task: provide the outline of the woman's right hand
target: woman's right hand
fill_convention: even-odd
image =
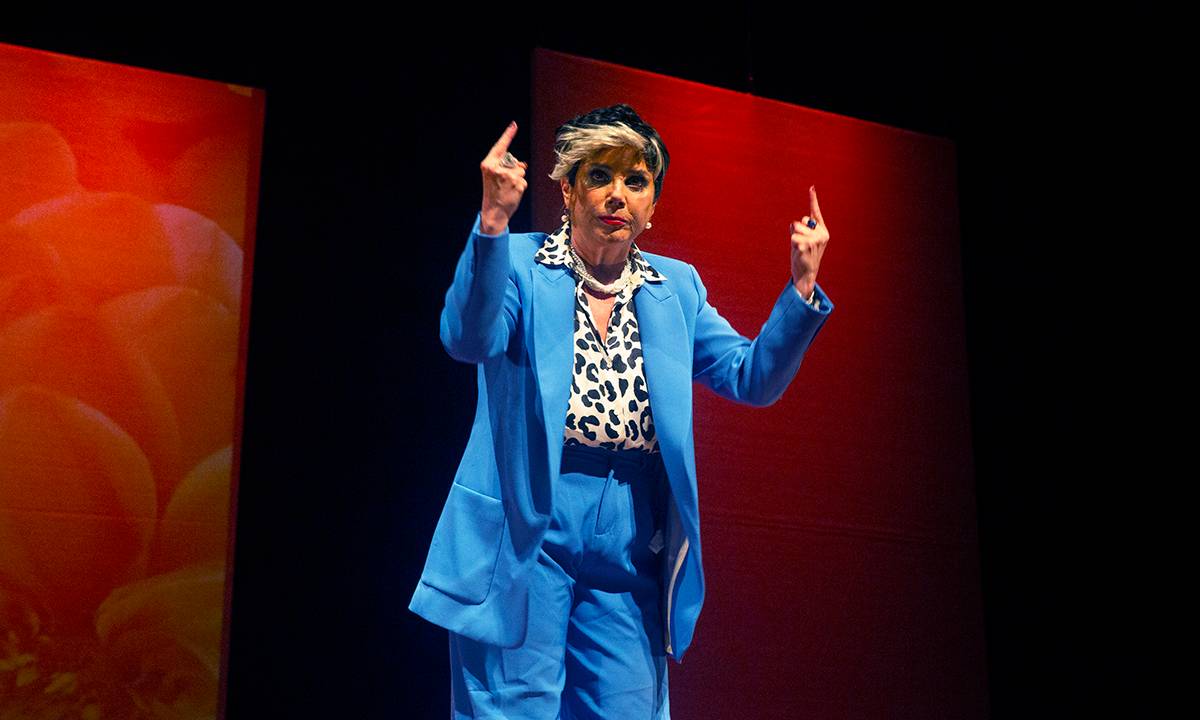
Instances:
[[[507,226],[509,220],[517,209],[527,185],[525,178],[525,171],[528,166],[524,161],[510,167],[502,164],[511,142],[517,131],[517,125],[514,120],[506,129],[480,164],[483,187],[483,196],[481,212],[481,232],[490,235],[499,235]]]

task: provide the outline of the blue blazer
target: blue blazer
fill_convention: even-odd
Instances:
[[[413,612],[460,635],[493,645],[514,648],[523,642],[531,611],[526,581],[550,521],[560,466],[572,368],[575,284],[568,269],[537,264],[533,256],[548,236],[544,233],[481,235],[478,215],[448,291],[441,317],[440,339],[452,358],[477,365],[478,400],[473,428],[435,531],[421,578],[409,606]],[[770,405],[782,395],[834,305],[818,286],[819,310],[807,305],[788,280],[755,341],[742,336],[707,302],[706,291],[693,265],[644,251],[643,255],[667,280],[642,284],[633,295],[644,353],[644,368],[662,456],[671,489],[662,570],[665,647],[678,663],[689,645],[705,596],[693,437],[692,381],[697,379],[725,398],[756,406]]]

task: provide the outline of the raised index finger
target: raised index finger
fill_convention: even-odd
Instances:
[[[810,197],[811,215],[818,220],[818,222],[824,223],[820,210],[816,192],[815,185],[810,187]]]
[[[512,139],[515,135],[517,131],[517,123],[513,120],[505,130],[489,152],[488,157],[499,159],[507,152]]]

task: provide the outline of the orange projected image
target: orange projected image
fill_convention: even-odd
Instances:
[[[214,718],[218,713],[231,515],[237,441],[244,328],[264,100],[259,90],[0,45],[0,718]]]

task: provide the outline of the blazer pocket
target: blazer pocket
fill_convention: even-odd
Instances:
[[[423,579],[429,585],[440,590],[465,603],[474,604],[482,603],[488,594],[494,575],[505,524],[504,508],[501,500],[481,494],[455,482],[451,484],[451,490],[435,531]]]

